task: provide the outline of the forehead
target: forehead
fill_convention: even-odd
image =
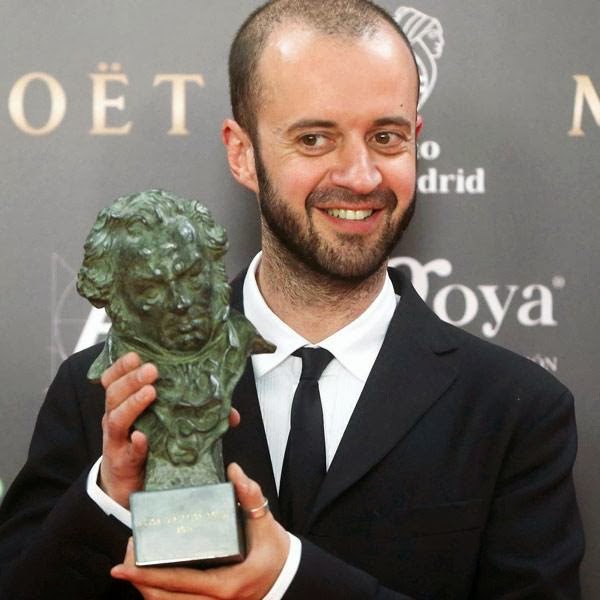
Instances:
[[[130,277],[164,274],[166,271],[178,272],[186,269],[196,262],[203,260],[204,242],[196,227],[189,219],[179,216],[154,226],[151,231],[142,226],[133,228],[121,241],[119,256],[121,267],[128,269]]]
[[[416,114],[417,82],[416,68],[410,51],[400,36],[385,22],[377,32],[357,37],[324,34],[302,24],[285,24],[276,29],[269,37],[258,66],[262,102],[258,109],[258,119],[266,117],[280,119],[295,118],[299,112],[312,117],[334,118],[337,111],[347,116],[379,117],[391,114]]]

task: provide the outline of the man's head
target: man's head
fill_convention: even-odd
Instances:
[[[409,221],[414,205],[416,150],[415,139],[421,124],[417,114],[419,80],[416,65],[408,42],[389,15],[365,0],[275,0],[251,15],[235,38],[230,61],[232,104],[237,121],[225,121],[223,132],[233,177],[258,194],[262,219],[263,251],[284,255],[284,259],[298,260],[313,270],[339,280],[364,280],[381,267]]]
[[[226,231],[215,223],[208,211],[198,203],[184,200],[161,190],[153,190],[120,198],[109,207],[101,211],[86,241],[84,259],[77,281],[77,290],[96,307],[105,307],[116,331],[131,339],[176,351],[191,351],[202,347],[210,337],[214,326],[227,318],[229,291],[222,259],[227,249]]]

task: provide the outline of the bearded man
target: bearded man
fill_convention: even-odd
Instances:
[[[417,109],[419,83],[415,60],[404,35],[388,14],[366,0],[274,0],[253,13],[238,32],[229,58],[233,119],[224,121],[223,137],[233,178],[257,194],[261,217],[262,251],[233,283],[232,305],[242,310],[261,335],[278,346],[275,354],[253,356],[232,398],[242,423],[224,437],[224,452],[241,506],[248,514],[249,554],[241,565],[208,570],[135,568],[130,547],[122,564],[109,568],[122,559],[128,531],[96,506],[73,473],[88,477],[84,461],[71,468],[72,478],[45,491],[46,503],[30,515],[13,507],[35,475],[43,475],[41,450],[30,459],[29,472],[6,499],[13,516],[4,527],[18,531],[41,525],[42,533],[15,544],[6,590],[27,590],[27,597],[37,597],[26,577],[34,572],[49,590],[63,582],[72,597],[126,597],[128,581],[146,598],[404,599],[409,598],[579,598],[578,567],[584,549],[571,473],[576,446],[572,400],[568,391],[550,375],[523,358],[479,340],[438,320],[401,274],[387,270],[387,259],[413,213],[416,175],[416,139],[422,125]],[[103,409],[115,428],[104,432],[100,486],[110,500],[137,491],[145,455],[129,436],[129,427],[139,412],[153,400],[156,369],[127,354],[102,375],[108,401],[95,415],[97,432]],[[317,428],[301,423],[297,391],[309,388],[320,397],[323,480],[309,494],[293,485],[307,474],[293,467],[296,455],[307,457],[305,471],[310,471],[315,452],[303,447],[297,429],[317,440]],[[58,421],[56,396],[81,383],[78,373],[90,363],[94,350],[66,361],[43,412]],[[326,349],[332,358],[319,376],[304,377],[306,347]],[[47,426],[38,425],[33,450],[51,445]],[[126,521],[126,500],[111,512]],[[73,515],[86,515],[91,521],[73,526]],[[59,561],[53,555],[61,542],[66,549]],[[88,452],[101,452],[99,438]],[[267,498],[271,512],[261,509]]]

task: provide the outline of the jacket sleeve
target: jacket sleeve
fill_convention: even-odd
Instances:
[[[85,393],[86,387],[76,383],[77,368],[73,366],[73,359],[69,359],[61,367],[48,392],[38,417],[26,463],[7,493],[0,511],[0,598],[28,599],[53,597],[67,599],[128,597],[134,589],[110,578],[109,569],[124,557],[129,530],[117,520],[105,514],[86,494],[86,478],[92,464],[101,453],[98,445],[101,409],[94,410],[99,416],[95,423],[84,423],[81,403],[95,401]],[[96,441],[91,442],[87,430],[93,428]],[[90,412],[89,404],[84,410]]]
[[[483,539],[475,596],[479,598],[513,598],[580,599],[579,567],[584,551],[583,529],[577,505],[572,473],[577,443],[573,399],[566,389],[561,395],[549,401],[545,398],[525,406],[503,462]]]

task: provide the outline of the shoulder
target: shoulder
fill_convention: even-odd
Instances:
[[[72,369],[80,370],[83,369],[87,369],[100,354],[104,346],[104,341],[72,354],[62,363]]]
[[[55,379],[55,383],[68,381],[76,387],[91,385],[87,376],[90,368],[92,364],[100,354],[104,346],[102,342],[75,353],[68,357],[60,366]]]
[[[499,345],[489,342],[444,322],[443,326],[453,330],[453,334],[458,342],[458,354],[462,368],[480,375],[486,374],[485,379],[497,383],[505,381],[531,392],[550,392],[561,395],[569,390],[552,374],[526,357]]]
[[[472,411],[487,415],[486,419],[490,423],[502,422],[527,432],[532,430],[545,421],[553,423],[552,428],[572,428],[574,421],[574,399],[569,389],[552,374],[524,356],[444,323],[443,326],[449,330],[458,342],[456,350],[457,379],[456,384],[464,401]]]
[[[248,350],[250,354],[267,353],[275,352],[275,346],[263,338],[258,332],[254,326],[243,314],[232,308],[229,317],[228,322],[230,330],[230,338],[233,331],[238,339],[241,347],[244,351]]]
[[[402,334],[408,333],[412,335],[412,339],[431,348],[436,354],[445,355],[456,371],[459,382],[472,392],[476,391],[478,396],[498,394],[507,397],[511,396],[520,398],[539,395],[557,397],[569,394],[567,388],[550,373],[529,359],[515,352],[475,336],[440,319],[435,313],[418,295],[407,275],[391,268],[389,272],[396,292],[401,296],[397,320],[405,322],[403,327],[396,327],[396,331]]]

